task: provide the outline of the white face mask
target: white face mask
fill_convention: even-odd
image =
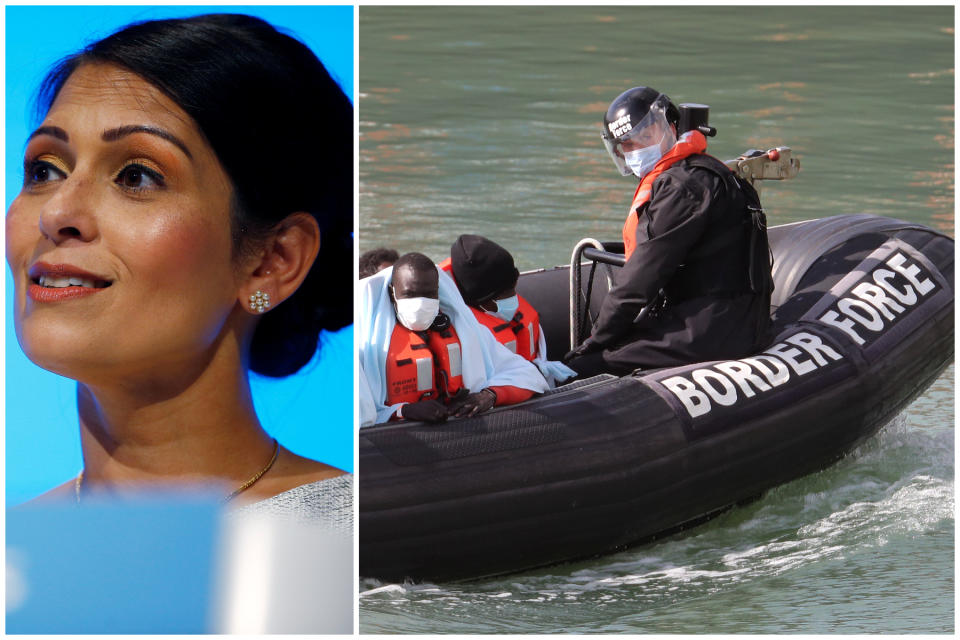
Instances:
[[[626,163],[637,177],[641,179],[651,171],[659,160],[662,158],[664,142],[668,135],[668,131],[664,131],[659,143],[624,153],[624,159]],[[669,132],[671,136],[673,132]]]
[[[423,331],[430,327],[439,312],[439,300],[435,298],[407,298],[395,300],[397,319],[404,327],[414,331]]]
[[[517,295],[514,296],[493,301],[497,304],[497,311],[487,311],[487,313],[498,317],[508,322],[513,319],[519,307],[519,300]]]

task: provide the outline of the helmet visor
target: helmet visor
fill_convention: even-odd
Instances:
[[[621,175],[625,176],[633,174],[631,170],[627,165],[623,156],[619,143],[611,139],[604,135],[602,140],[607,151]]]
[[[662,144],[665,134],[670,133],[670,138],[675,142],[666,115],[665,108],[658,99],[639,122],[635,123],[631,121],[630,115],[626,114],[617,120],[609,123],[603,133],[604,145],[621,175],[631,175],[633,172],[626,162],[624,155],[629,152],[655,145]],[[668,148],[673,146],[672,142]]]

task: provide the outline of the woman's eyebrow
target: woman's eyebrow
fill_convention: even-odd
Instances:
[[[49,135],[59,139],[65,142],[69,142],[69,137],[66,131],[59,127],[53,126],[40,126],[28,136],[27,141],[31,140],[38,135]]]
[[[110,142],[115,141],[132,134],[137,133],[145,133],[157,136],[170,142],[182,150],[186,156],[192,160],[192,155],[184,142],[171,133],[163,129],[142,125],[127,125],[122,127],[106,130],[100,135],[103,141]]]

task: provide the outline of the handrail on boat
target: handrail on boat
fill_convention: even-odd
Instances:
[[[583,316],[589,313],[590,297],[595,266],[599,262],[606,266],[606,274],[608,289],[612,287],[613,277],[611,266],[622,267],[625,262],[622,243],[604,243],[592,238],[584,238],[577,243],[571,256],[570,271],[570,350],[574,349],[581,343],[580,327]],[[585,306],[582,311],[580,303],[582,279],[581,267],[583,258],[591,260],[590,284],[586,293]],[[618,249],[620,253],[614,253]]]
[[[624,253],[615,253],[605,250],[601,250],[591,247],[586,247],[582,252],[582,257],[589,260],[619,267],[623,267],[626,261]]]

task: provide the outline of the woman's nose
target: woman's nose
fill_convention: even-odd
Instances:
[[[96,221],[92,180],[73,173],[60,183],[44,204],[40,212],[39,227],[41,234],[56,244],[59,244],[73,240],[84,242],[89,242],[97,236],[98,231]]]

